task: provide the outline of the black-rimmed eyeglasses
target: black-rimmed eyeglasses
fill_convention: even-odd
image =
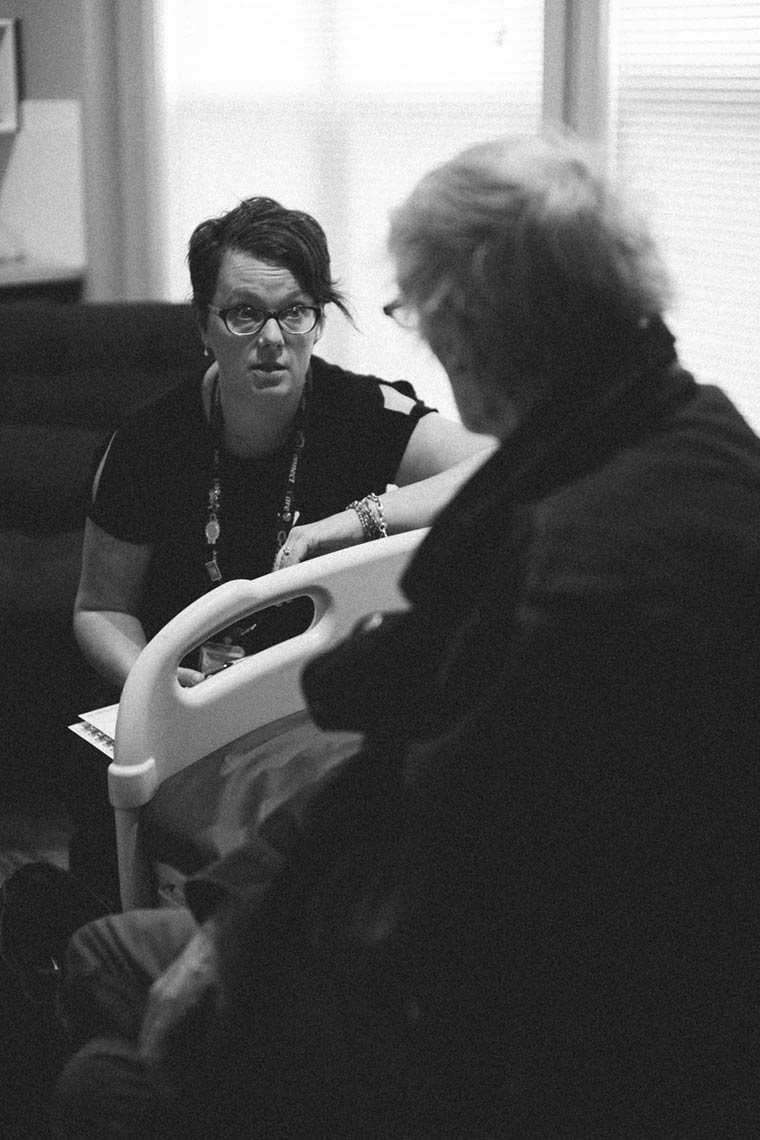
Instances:
[[[246,336],[258,333],[270,319],[274,319],[283,332],[298,335],[304,335],[313,331],[320,319],[322,312],[321,307],[296,304],[283,309],[274,311],[265,311],[249,305],[242,305],[221,309],[209,304],[208,309],[217,314],[229,332],[237,336]]]
[[[416,330],[418,327],[418,317],[416,311],[401,300],[397,299],[383,306],[383,313],[392,319],[401,327],[408,330]]]

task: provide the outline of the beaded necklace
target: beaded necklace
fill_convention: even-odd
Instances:
[[[222,498],[221,475],[222,418],[221,397],[217,378],[212,389],[210,420],[214,442],[212,480],[208,495],[205,537],[208,548],[208,558],[205,562],[205,568],[212,585],[219,584],[223,576],[217,560],[217,546],[221,533],[221,504]],[[280,550],[285,543],[294,519],[293,506],[299,464],[306,440],[308,396],[311,376],[307,376],[292,433],[293,450],[288,469],[282,505],[277,518],[275,553],[273,563],[273,570]]]

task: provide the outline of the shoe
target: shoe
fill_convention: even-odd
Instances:
[[[21,866],[0,886],[0,957],[14,976],[25,998],[35,1006],[44,1005],[54,999],[58,989],[66,947],[72,934],[86,923],[112,912],[107,903],[71,874],[52,864],[41,862],[32,862]]]

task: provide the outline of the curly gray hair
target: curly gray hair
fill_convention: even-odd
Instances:
[[[472,146],[426,175],[392,216],[389,243],[403,303],[416,311],[421,333],[434,349],[438,343],[457,341],[479,372],[481,383],[533,391],[550,388],[571,371],[575,374],[607,360],[624,358],[633,328],[644,319],[662,313],[669,295],[667,278],[649,233],[572,138],[548,133],[537,137],[514,136]]]

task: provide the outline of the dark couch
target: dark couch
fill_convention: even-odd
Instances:
[[[96,454],[126,410],[184,377],[204,371],[202,344],[189,306],[169,303],[57,303],[20,301],[0,303],[0,667],[2,678],[0,705],[0,788],[46,774],[56,779],[57,759],[67,745],[66,726],[84,709],[103,702],[104,691],[82,659],[71,632],[71,614],[78,581],[83,522]]]

